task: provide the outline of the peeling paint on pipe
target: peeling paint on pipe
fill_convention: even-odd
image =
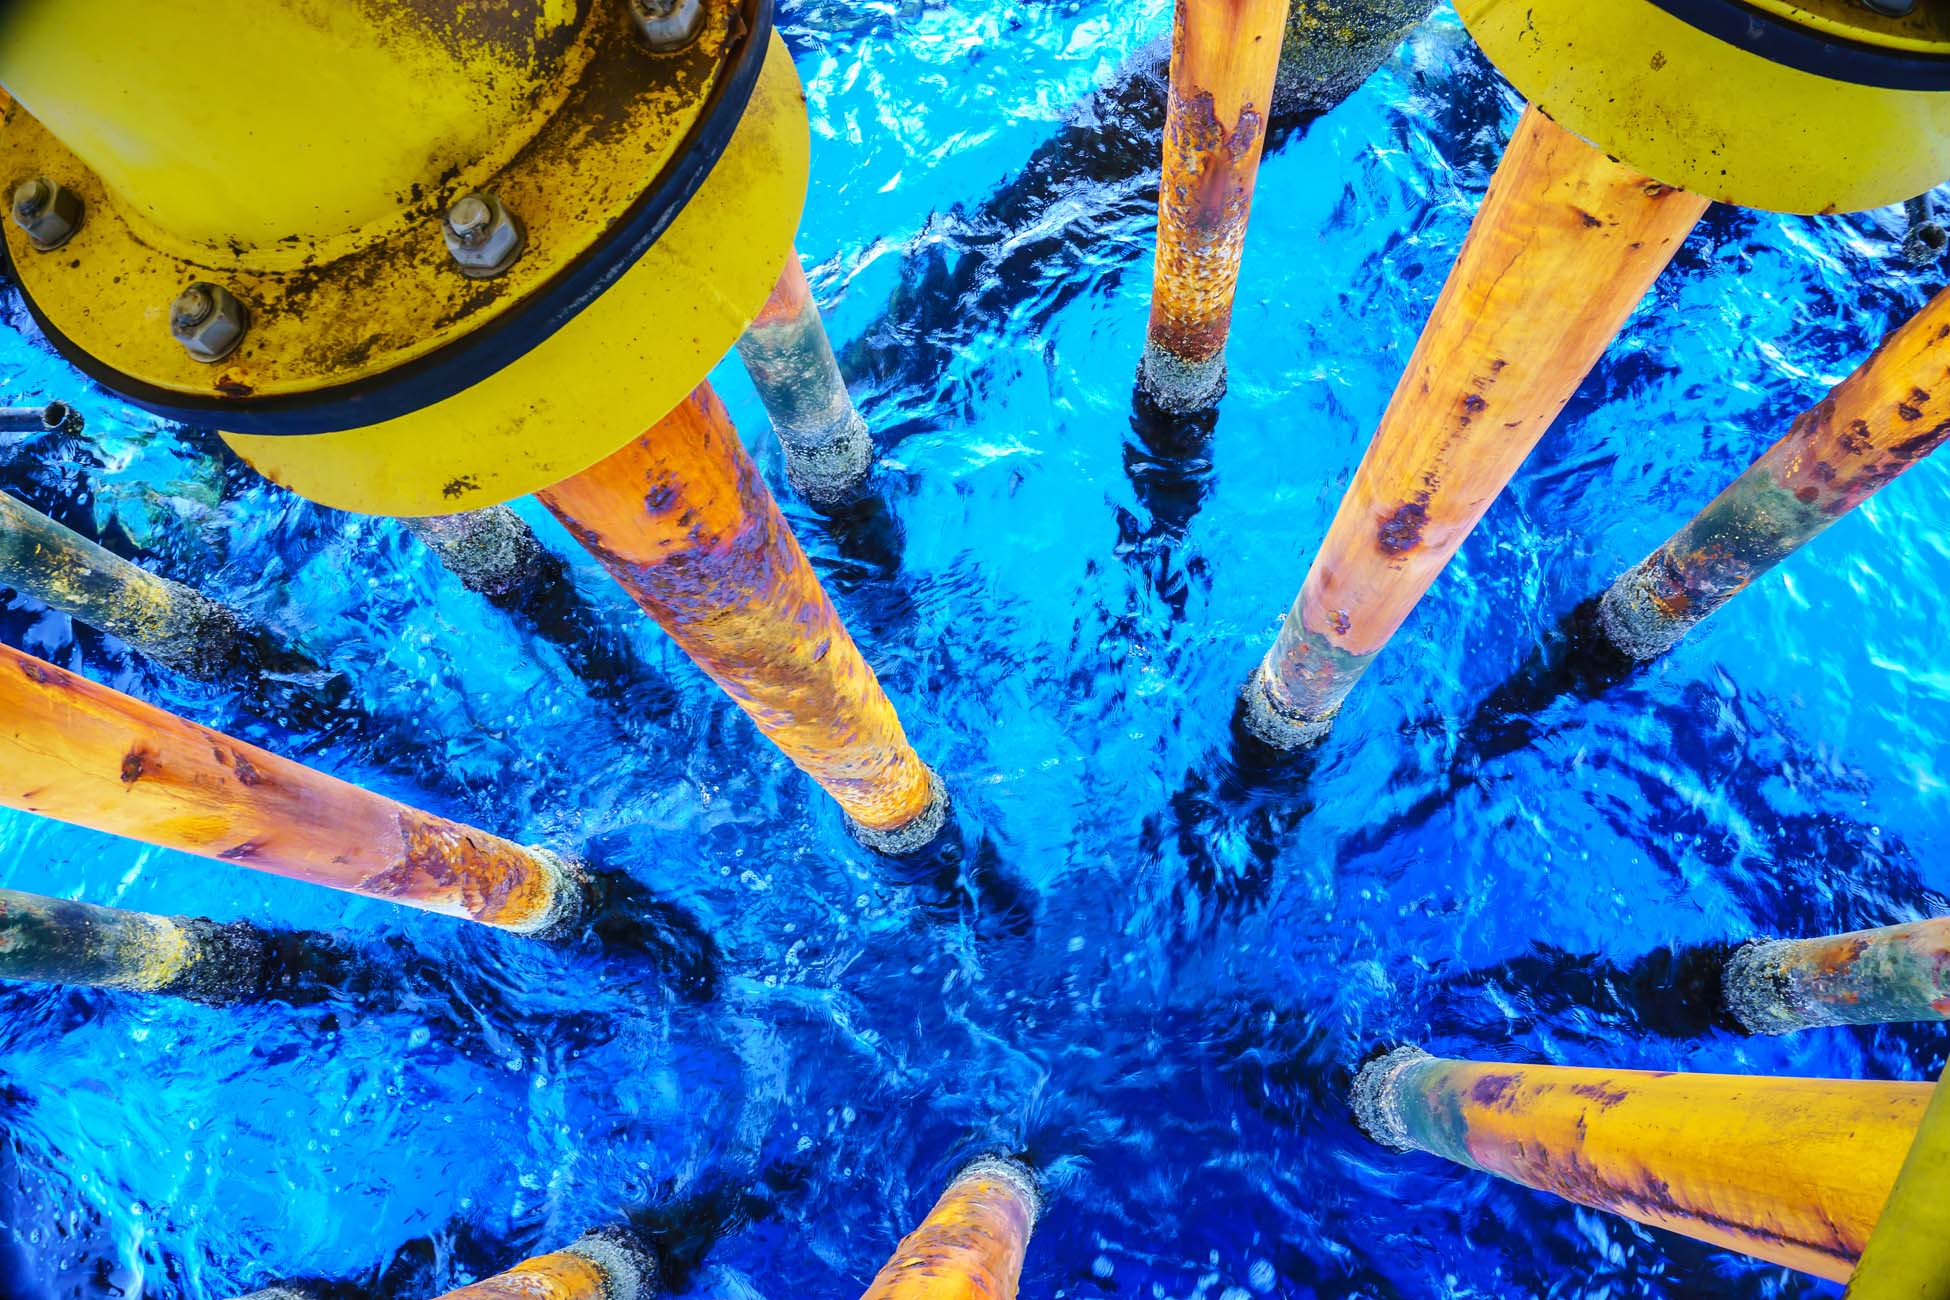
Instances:
[[[1352,1105],[1363,1128],[1384,1146],[1430,1153],[1581,1204],[1830,1280],[1845,1281],[1860,1257],[1931,1101],[1934,1085],[1921,1083],[1662,1073],[1447,1060],[1405,1046],[1365,1066],[1354,1083]]]
[[[445,1294],[440,1300],[651,1300],[658,1292],[658,1269],[655,1259],[633,1234],[621,1228],[593,1232],[563,1250],[532,1258],[499,1275]]]
[[[597,465],[538,496],[617,581],[791,760],[841,802],[860,838],[883,852],[908,852],[924,847],[946,822],[946,792],[908,742],[894,709],[846,629],[743,446],[719,399],[706,383],[644,435]]]
[[[795,491],[818,510],[832,511],[856,502],[866,490],[874,452],[867,424],[852,401],[796,251],[790,254],[771,296],[737,344],[737,350],[770,417],[784,452],[787,477]]]
[[[213,1005],[227,1005],[251,999],[263,992],[267,971],[269,937],[248,923],[221,924],[203,918],[168,917],[0,889],[0,978],[173,995]]]
[[[1348,692],[1408,616],[1554,419],[1703,213],[1708,200],[1661,185],[1611,160],[1531,107],[1525,111],[1397,388],[1276,641],[1243,690],[1244,722],[1255,736],[1278,749],[1299,749],[1323,740]]]
[[[1809,939],[1756,941],[1740,948],[1729,960],[1722,979],[1727,1011],[1750,1033],[1776,1035],[1822,1026],[1950,1020],[1950,918],[1936,918],[1906,924]]]
[[[1015,1300],[1028,1241],[1042,1208],[1034,1174],[1017,1161],[991,1157],[978,1160],[964,1169],[943,1194],[922,1224],[906,1237],[864,1293],[861,1300]]]
[[[1791,424],[1790,430],[1675,535],[1615,581],[1602,598],[1598,620],[1608,638],[1623,653],[1641,662],[1663,655],[1693,627],[1757,579],[1940,446],[1950,431],[1950,291],[1946,289],[1891,335],[1851,375]]]
[[[1281,53],[1281,34],[1288,18],[1288,0],[1176,0],[1159,200],[1156,258],[1149,332],[1139,374],[1141,388],[1162,409],[1178,413],[1214,406],[1225,390],[1225,352],[1252,199]]]
[[[559,933],[582,911],[585,882],[580,868],[543,849],[525,847],[370,792],[173,715],[13,649],[0,645],[0,805],[198,855],[527,934]]]

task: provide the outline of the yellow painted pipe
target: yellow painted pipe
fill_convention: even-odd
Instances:
[[[563,1250],[531,1258],[496,1276],[444,1294],[439,1300],[651,1300],[658,1291],[658,1268],[654,1258],[633,1234],[621,1228],[593,1232]]]
[[[246,922],[223,924],[201,918],[162,916],[0,889],[0,979],[167,994],[214,1005],[235,1004],[265,991],[269,937]]]
[[[1352,1089],[1356,1116],[1371,1137],[1398,1150],[1420,1150],[1601,1210],[1830,1280],[1846,1281],[1861,1256],[1931,1101],[1934,1084],[1665,1073],[1447,1060],[1403,1047],[1365,1066]]]
[[[1807,939],[1757,941],[1744,946],[1729,959],[1722,980],[1725,1007],[1743,1027],[1755,1034],[1783,1034],[1820,1026],[1950,1020],[1950,917],[1938,917],[1906,924]]]
[[[1950,1090],[1941,1078],[1890,1196],[1845,1291],[1845,1300],[1950,1300]]]
[[[1015,1300],[1027,1244],[1042,1208],[1034,1174],[1016,1161],[986,1157],[969,1165],[956,1177],[920,1226],[907,1236],[864,1293],[861,1300]]]
[[[9,647],[0,646],[0,805],[251,868],[524,933],[541,934],[568,926],[582,910],[585,881],[580,869],[552,852],[517,844],[361,789],[102,686]]]
[[[1604,156],[1533,108],[1525,110],[1436,304],[1281,630],[1244,691],[1244,720],[1253,734],[1278,749],[1301,749],[1324,738],[1349,691],[1409,615],[1551,424],[1703,213],[1706,199],[1666,187]]]

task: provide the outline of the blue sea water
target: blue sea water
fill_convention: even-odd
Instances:
[[[1051,1190],[1022,1278],[1030,1300],[1255,1300],[1259,1297],[1802,1296],[1835,1288],[1364,1139],[1343,1102],[1350,1073],[1374,1048],[1412,1041],[1442,1055],[1624,1067],[1911,1079],[1944,1067],[1940,1030],[1831,1030],[1783,1040],[1661,1035],[1607,994],[1606,973],[1664,945],[1840,930],[1945,911],[1949,462],[1925,462],[1713,618],[1668,658],[1596,701],[1548,705],[1537,743],[1486,761],[1429,815],[1404,815],[1449,787],[1463,721],[1570,608],[1666,537],[1942,281],[1901,264],[1897,213],[1806,220],[1715,209],[1352,699],[1301,802],[1241,807],[1211,794],[1235,688],[1276,631],[1464,234],[1519,106],[1443,10],[1356,96],[1266,158],[1233,330],[1231,387],[1203,460],[1165,467],[1132,440],[1129,392],[1149,297],[1150,178],[1076,188],[1033,231],[994,232],[970,217],[1089,93],[1168,27],[1166,0],[798,2],[780,16],[810,97],[814,177],[799,241],[837,340],[868,338],[907,269],[1037,237],[1062,250],[1013,286],[1007,312],[959,320],[949,361],[919,384],[862,384],[903,546],[897,566],[878,561],[791,500],[762,411],[734,358],[713,377],[919,747],[996,850],[988,868],[961,882],[900,875],[852,844],[832,803],[784,761],[531,501],[517,504],[666,690],[633,709],[592,697],[552,648],[466,592],[395,524],[316,508],[210,457],[205,444],[88,386],[44,349],[12,298],[0,303],[0,400],[75,399],[89,435],[22,439],[0,466],[4,486],[164,571],[247,609],[344,673],[396,740],[346,739],[279,723],[17,597],[0,610],[0,638],[149,700],[389,794],[630,873],[715,939],[716,993],[698,1001],[649,966],[545,946],[31,818],[0,812],[0,884],[105,904],[329,931],[382,966],[404,997],[230,1010],[36,985],[0,988],[0,1209],[23,1244],[0,1296],[220,1300],[299,1274],[430,1296],[635,1211],[676,1229],[685,1293],[720,1300],[856,1295],[962,1160],[987,1148],[1029,1151]]]

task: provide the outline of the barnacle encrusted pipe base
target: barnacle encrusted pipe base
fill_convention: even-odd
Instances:
[[[504,606],[525,604],[548,586],[567,579],[564,562],[542,544],[530,527],[506,504],[444,516],[406,517],[400,523],[435,554],[444,567],[470,590]]]
[[[893,706],[849,634],[712,389],[706,383],[643,435],[597,465],[538,494],[541,500],[632,597],[794,763],[832,794],[853,821],[870,831],[897,833],[930,816],[939,784],[908,741]]]
[[[874,456],[869,428],[850,397],[797,252],[790,254],[772,295],[735,346],[768,413],[783,450],[788,481],[804,500],[822,511],[835,511],[860,499],[867,487]]]
[[[1867,1243],[1930,1102],[1933,1085],[1920,1083],[1666,1073],[1442,1059],[1399,1048],[1365,1066],[1351,1096],[1360,1123],[1377,1141],[1396,1149],[1423,1151],[1578,1203],[1831,1280],[1845,1281]]]

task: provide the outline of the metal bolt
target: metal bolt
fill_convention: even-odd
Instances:
[[[14,224],[26,234],[31,245],[39,251],[52,251],[66,244],[81,226],[84,206],[79,196],[44,177],[34,177],[20,183],[12,193],[11,213]]]
[[[171,332],[193,359],[205,363],[215,363],[230,355],[242,341],[249,321],[247,309],[229,291],[218,285],[199,281],[185,288],[172,303],[170,311]]]
[[[501,274],[517,259],[525,243],[525,234],[518,220],[492,195],[475,193],[462,196],[449,206],[443,222],[443,234],[450,254],[463,274],[471,278],[488,278]]]
[[[670,53],[684,49],[696,40],[703,30],[706,11],[702,0],[629,0],[629,8],[643,38],[653,52]]]

